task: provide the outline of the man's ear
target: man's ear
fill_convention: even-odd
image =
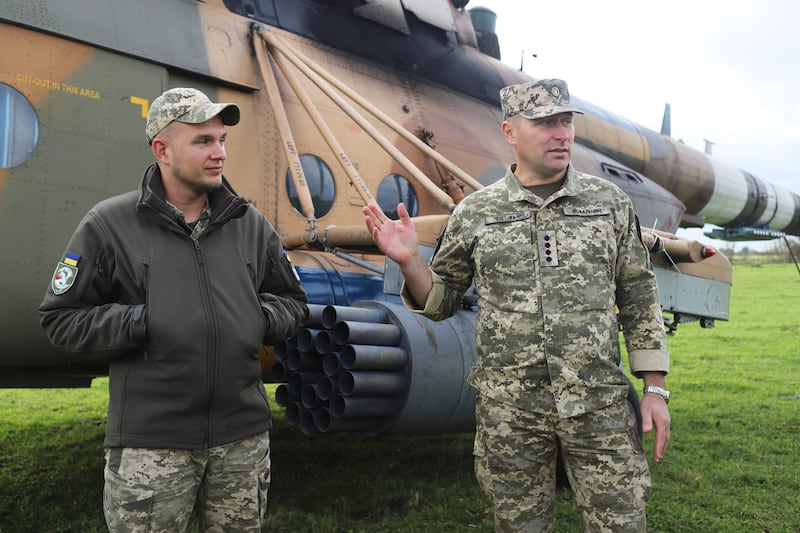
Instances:
[[[505,138],[508,143],[513,145],[516,143],[515,134],[515,129],[513,124],[509,120],[505,120],[501,125],[502,132]]]
[[[166,162],[168,157],[167,144],[160,137],[156,137],[153,141],[151,145],[151,149],[153,154],[155,158],[158,162]]]

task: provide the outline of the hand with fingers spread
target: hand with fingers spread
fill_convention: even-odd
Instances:
[[[399,220],[395,221],[388,218],[377,204],[371,203],[361,209],[365,217],[365,222],[372,235],[373,240],[382,252],[402,266],[409,262],[414,255],[419,253],[416,229],[404,204],[400,203],[398,207]]]
[[[417,304],[419,308],[423,308],[432,287],[432,281],[431,274],[425,261],[418,248],[418,241],[416,229],[406,207],[403,203],[398,204],[399,221],[391,220],[385,215],[379,206],[372,202],[362,208],[366,224],[378,248],[387,256],[399,264],[404,277],[406,286],[410,295]]]

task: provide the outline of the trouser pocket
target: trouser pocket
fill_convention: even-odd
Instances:
[[[123,448],[112,448],[106,451],[107,458],[104,473],[103,508],[107,525],[110,532],[148,531],[151,523],[154,500],[154,492],[148,483],[140,479],[123,477],[120,473],[120,466]]]

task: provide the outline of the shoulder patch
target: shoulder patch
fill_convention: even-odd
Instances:
[[[65,293],[71,288],[75,281],[78,273],[78,268],[77,266],[80,256],[69,253],[65,255],[64,260],[59,262],[56,267],[51,280],[51,287],[55,295],[59,295]]]

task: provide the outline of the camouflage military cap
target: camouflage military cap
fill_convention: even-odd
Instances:
[[[146,124],[146,133],[147,141],[151,144],[155,136],[164,128],[173,121],[195,124],[202,123],[220,114],[224,124],[229,126],[236,125],[240,119],[240,111],[237,105],[232,103],[214,103],[202,92],[193,88],[174,88],[166,91],[154,100],[150,107]]]
[[[568,88],[565,81],[558,79],[545,79],[526,83],[507,86],[500,90],[500,97],[504,120],[519,114],[528,119],[538,119],[565,112],[584,113],[579,109],[571,104]]]

